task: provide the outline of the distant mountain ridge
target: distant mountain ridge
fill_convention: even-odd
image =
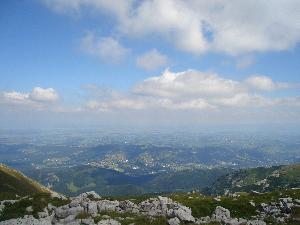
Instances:
[[[247,169],[243,169],[233,172],[221,177],[215,182],[207,188],[204,189],[204,193],[214,195],[231,193],[238,192],[251,192],[249,191],[266,192],[275,191],[281,189],[300,188],[300,164],[295,164],[291,165],[287,165],[268,167],[262,167]]]
[[[214,169],[210,170],[204,169],[177,171],[179,172],[169,172],[153,174],[132,176],[114,170],[90,166],[78,166],[74,167],[57,169],[45,169],[33,170],[26,172],[27,175],[56,191],[70,196],[74,196],[83,192],[95,190],[99,194],[104,196],[121,195],[134,195],[152,193],[159,193],[182,192],[189,191],[193,189],[197,189],[199,190],[209,185],[217,178],[229,172],[229,169]]]

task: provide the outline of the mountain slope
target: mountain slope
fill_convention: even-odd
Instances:
[[[275,166],[267,168],[261,167],[249,169],[244,169],[230,173],[226,175],[221,177],[214,183],[210,187],[205,189],[203,193],[216,195],[217,194],[222,194],[238,192],[248,192],[252,191],[265,192],[273,191],[281,189],[294,188],[300,188],[300,164],[296,164],[292,165],[280,166]]]
[[[51,191],[37,182],[29,178],[20,172],[11,168],[8,167],[2,164],[0,164],[0,200],[3,199],[11,199],[16,197],[16,195],[20,196],[31,195],[37,193],[50,193]]]

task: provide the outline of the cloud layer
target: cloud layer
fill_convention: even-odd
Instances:
[[[52,88],[46,88],[36,87],[29,93],[24,93],[13,91],[11,91],[3,92],[1,97],[0,98],[0,104],[12,105],[16,105],[35,108],[37,109],[41,109],[46,108],[59,100],[59,96],[57,92]]]
[[[160,75],[151,77],[137,83],[126,92],[121,92],[110,88],[93,85],[85,85],[84,89],[85,93],[72,108],[65,105],[56,91],[52,88],[35,87],[29,92],[5,91],[0,96],[0,110],[3,115],[14,113],[19,116],[34,115],[40,118],[58,117],[57,123],[64,123],[67,117],[71,124],[87,121],[92,124],[98,121],[109,123],[127,123],[127,125],[147,124],[163,124],[167,125],[176,124],[215,123],[243,123],[249,121],[272,122],[299,121],[300,105],[300,97],[296,95],[286,96],[281,96],[276,92],[282,88],[291,89],[300,88],[299,84],[279,83],[266,76],[253,75],[243,80],[232,80],[215,73],[190,70],[179,72],[173,72],[166,70]]]
[[[98,57],[103,61],[117,63],[121,61],[126,55],[129,51],[130,50],[124,47],[115,39],[111,37],[108,37],[96,38],[94,34],[90,33],[81,39],[81,49],[88,54]]]
[[[143,37],[149,35],[158,35],[171,43],[179,49],[189,52],[200,54],[208,51],[223,52],[234,55],[252,52],[273,50],[277,51],[289,49],[299,43],[300,37],[300,24],[295,21],[300,21],[300,2],[297,0],[281,0],[270,2],[261,0],[249,1],[243,1],[235,0],[231,1],[221,0],[216,1],[204,0],[146,0],[142,1],[130,0],[121,1],[117,0],[106,1],[102,0],[40,0],[58,12],[79,13],[84,9],[105,13],[115,18],[116,24],[116,29],[121,34],[132,37]]]
[[[217,74],[190,70],[174,73],[167,70],[159,76],[151,77],[135,85],[130,92],[125,94],[114,91],[106,92],[105,97],[98,98],[99,95],[91,95],[92,99],[86,104],[87,108],[91,110],[106,111],[127,109],[134,110],[142,110],[146,109],[151,111],[156,109],[171,110],[193,110],[200,111],[223,110],[226,108],[251,108],[279,106],[284,104],[295,105],[299,104],[298,99],[294,97],[269,97],[266,92],[273,92],[279,89],[285,88],[294,88],[297,86],[286,83],[275,82],[270,78],[266,76],[251,76],[242,81],[238,81],[224,78]],[[101,88],[99,88],[97,93],[101,92]]]
[[[155,49],[153,49],[148,52],[142,55],[137,58],[136,62],[138,66],[145,69],[145,70],[152,71],[160,68],[164,66],[168,63],[168,58],[157,50]]]

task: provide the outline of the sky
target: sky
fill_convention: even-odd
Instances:
[[[0,2],[0,128],[65,127],[100,127],[105,125],[120,126],[195,126],[200,127],[222,125],[254,124],[267,126],[271,124],[300,126],[300,2],[296,0],[279,0],[270,2],[262,0],[247,1],[203,0],[109,0],[10,0]]]

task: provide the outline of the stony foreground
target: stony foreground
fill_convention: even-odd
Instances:
[[[23,218],[11,219],[0,222],[0,225],[10,225],[14,224],[25,225],[55,225],[64,224],[75,225],[86,224],[111,225],[132,224],[130,225],[151,224],[159,217],[161,221],[154,224],[167,224],[171,225],[188,224],[208,224],[215,223],[235,225],[243,224],[250,225],[263,225],[267,224],[263,220],[267,217],[273,217],[279,224],[284,223],[289,219],[291,211],[293,207],[300,207],[300,200],[289,198],[281,198],[280,201],[269,204],[262,203],[259,207],[258,216],[249,219],[239,218],[232,218],[229,210],[218,205],[211,216],[196,218],[192,215],[191,209],[167,197],[160,196],[147,199],[137,204],[129,200],[122,201],[102,199],[99,195],[94,192],[86,192],[76,197],[70,198],[70,203],[57,207],[49,203],[47,206],[37,213],[37,216],[29,215],[25,215]],[[7,200],[0,203],[0,211],[3,210],[6,204],[12,204],[16,201],[9,201]],[[136,222],[135,217],[145,218],[148,220],[140,220],[140,222]],[[31,206],[25,209],[30,213],[32,210]],[[255,204],[250,201],[249,204]]]

